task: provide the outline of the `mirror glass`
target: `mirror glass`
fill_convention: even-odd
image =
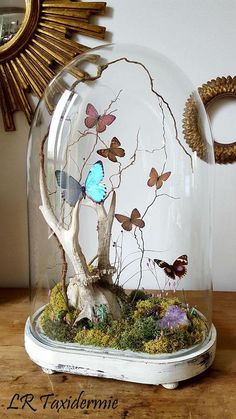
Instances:
[[[12,39],[19,30],[24,18],[26,9],[25,0],[0,0],[0,46],[5,44]]]
[[[218,97],[207,106],[207,112],[211,123],[211,127],[214,139],[219,142],[225,144],[231,143],[231,142],[235,141],[236,134],[235,133],[235,122],[236,106],[236,102],[235,97],[231,96],[226,97],[225,96],[221,97]]]

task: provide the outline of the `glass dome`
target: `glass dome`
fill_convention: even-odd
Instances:
[[[75,349],[89,346],[142,353],[170,358],[178,353],[189,353],[208,339],[211,327],[211,225],[212,173],[214,158],[211,134],[205,109],[197,92],[181,70],[165,57],[145,48],[123,45],[106,45],[92,50],[78,57],[63,69],[49,85],[37,108],[31,130],[28,154],[28,195],[30,247],[31,331],[37,339],[56,347],[68,344]],[[191,134],[200,138],[200,148],[191,146],[187,132],[193,118],[198,131]]]

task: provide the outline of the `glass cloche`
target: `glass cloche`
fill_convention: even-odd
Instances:
[[[26,349],[32,359],[47,372],[63,371],[165,385],[173,388],[179,380],[195,375],[208,367],[213,362],[215,345],[215,329],[211,322],[212,277],[211,271],[212,176],[214,157],[212,139],[206,112],[198,94],[181,70],[166,58],[149,49],[127,45],[106,45],[92,50],[76,58],[59,73],[49,85],[37,108],[31,130],[28,154],[28,193],[30,261],[31,313],[26,326]],[[171,370],[163,377],[163,362]],[[196,137],[194,142],[189,141],[189,132]],[[194,121],[196,132],[189,129]],[[134,361],[139,366],[134,373]]]

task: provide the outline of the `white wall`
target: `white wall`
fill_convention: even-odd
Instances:
[[[28,285],[28,248],[27,223],[26,182],[26,151],[28,132],[29,128],[25,119],[19,112],[16,116],[16,123],[17,131],[14,133],[6,133],[4,130],[2,120],[0,126],[0,176],[1,180],[0,185],[0,244],[1,248],[0,255],[0,286],[10,287],[13,286],[23,287]]]
[[[108,0],[109,11],[108,16],[99,18],[99,23],[105,25],[109,32],[107,41],[139,44],[153,48],[165,54],[182,68],[196,86],[218,76],[236,75],[236,50],[235,46],[236,32],[235,18],[236,14],[236,2],[232,0],[148,0],[144,2],[140,0]],[[17,131],[13,133],[4,133],[1,120],[0,125],[1,136],[0,143],[1,198],[0,211],[1,228],[0,230],[1,248],[0,286],[27,286],[27,247],[25,170],[26,140],[28,128],[23,115],[17,114]],[[231,165],[216,165],[213,263],[214,267],[214,289],[221,290],[236,290],[235,270],[236,264],[234,254],[236,230],[236,193],[235,189],[236,177],[236,163]],[[236,131],[234,115],[236,108],[234,102],[219,111],[219,115],[214,111],[214,134],[218,139],[231,138],[231,142],[236,136]],[[90,40],[89,45],[98,45],[98,41]]]

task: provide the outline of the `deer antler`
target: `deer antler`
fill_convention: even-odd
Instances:
[[[44,159],[41,155],[41,161],[39,178],[40,192],[42,201],[42,205],[39,207],[47,223],[52,230],[54,232],[70,260],[73,266],[78,282],[82,285],[86,285],[90,280],[90,275],[87,266],[86,260],[81,249],[78,239],[79,227],[79,212],[80,204],[81,200],[78,201],[72,211],[72,220],[71,225],[69,229],[67,229],[63,226],[59,222],[54,212],[49,199],[48,195],[48,191],[46,181],[46,176],[44,170]]]

